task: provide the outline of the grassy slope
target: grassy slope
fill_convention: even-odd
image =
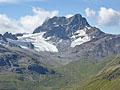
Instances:
[[[25,75],[15,74],[7,74],[1,75],[0,73],[0,90],[3,89],[10,90],[8,89],[17,90],[65,90],[63,89],[68,90],[66,89],[71,90],[69,89],[73,87],[72,85],[76,85],[79,82],[83,82],[83,80],[87,79],[93,76],[94,75],[105,66],[105,63],[96,63],[92,61],[86,60],[82,60],[74,62],[73,62],[65,66],[57,68],[55,68],[56,71],[62,75],[60,76],[48,76],[50,75],[43,76],[35,74],[36,75],[32,75],[26,74],[28,75],[23,74]],[[21,80],[21,78],[26,78],[23,80]]]
[[[104,69],[100,72],[99,73],[96,77],[92,78],[91,80],[86,83],[88,84],[85,84],[81,89],[80,85],[78,88],[73,87],[76,88],[72,90],[120,90],[120,55],[116,57],[111,61],[111,62],[106,65],[106,67],[104,67]]]
[[[41,80],[39,76],[39,78],[37,77],[39,80],[35,80],[35,78],[33,81],[32,76],[28,75],[24,76],[26,75],[22,75],[18,74],[20,75],[16,74],[10,73],[8,74],[4,74],[2,75],[1,73],[0,78],[0,90],[54,90],[50,87],[49,87],[46,85],[40,82],[43,80],[44,77],[44,81],[47,81],[47,78],[43,76],[40,77],[42,78]],[[29,78],[24,80],[25,79],[22,78]],[[32,80],[30,80],[31,77]]]
[[[62,77],[56,77],[58,78],[53,77],[53,79],[51,79],[48,81],[47,82],[45,81],[47,84],[48,85],[52,84],[51,87],[55,87],[55,90],[61,89],[62,90],[68,90],[66,89],[70,90],[73,87],[77,85],[78,85],[78,83],[82,84],[82,83],[95,75],[104,67],[105,67],[106,63],[107,63],[114,57],[110,57],[110,59],[107,58],[107,59],[96,63],[94,60],[81,60],[69,63],[70,64],[57,68],[55,68],[56,71],[62,75]]]

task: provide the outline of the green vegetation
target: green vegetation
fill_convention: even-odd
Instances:
[[[119,55],[117,56],[103,68],[104,69],[100,71],[96,77],[92,78],[91,77],[91,81],[90,79],[83,87],[76,86],[78,87],[72,90],[120,90],[120,55]]]
[[[49,66],[48,68],[49,68],[53,69],[56,73],[57,74],[49,75],[51,74],[42,75],[35,73],[23,73],[25,74],[8,73],[0,74],[0,90],[119,90],[120,86],[119,84],[120,82],[120,76],[119,78],[120,73],[120,69],[119,65],[120,61],[119,55],[118,57],[115,57],[113,56],[100,61],[90,60],[84,59],[77,61],[72,62],[64,66],[58,67],[57,68],[53,67],[53,68]],[[25,67],[24,64],[23,67]]]

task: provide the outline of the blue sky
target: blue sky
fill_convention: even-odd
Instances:
[[[33,31],[36,27],[42,24],[47,17],[52,17],[56,15],[59,16],[73,15],[77,13],[79,13],[86,17],[89,23],[94,26],[98,27],[104,31],[110,33],[120,34],[120,8],[119,3],[120,5],[120,0],[0,0],[0,21],[2,21],[0,27],[5,30],[4,31],[0,29],[0,33],[4,33],[5,31],[14,32],[21,32],[19,31],[25,32],[29,32]],[[40,17],[42,19],[43,15],[44,17],[42,21],[42,22],[38,20],[36,21],[34,20]],[[5,25],[6,27],[6,23],[9,28],[4,27]],[[43,11],[44,14],[40,15]],[[31,22],[33,22],[34,25],[33,26]],[[16,31],[12,29],[17,29],[17,31]],[[12,26],[10,23],[10,22],[12,22]],[[31,25],[31,27],[28,26]],[[50,14],[52,13],[53,15]],[[9,22],[8,24],[7,21]],[[14,25],[15,24],[17,25]]]

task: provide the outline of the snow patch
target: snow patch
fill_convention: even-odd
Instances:
[[[28,47],[20,45],[21,48],[26,49],[30,49]]]
[[[47,42],[43,37],[43,34],[46,32],[40,32],[42,33],[32,34],[24,35],[21,37],[19,37],[20,42],[21,41],[25,41],[30,42],[33,44],[36,51],[43,51],[54,52],[58,52],[58,50],[56,46],[52,44]]]
[[[91,40],[89,36],[87,36],[83,38],[79,38],[75,40],[71,43],[71,47],[76,47],[74,46],[80,45]]]
[[[86,26],[87,29],[91,29],[91,27],[90,26]]]
[[[71,47],[76,47],[74,46],[80,45],[91,40],[90,35],[89,37],[86,33],[86,28],[85,28],[81,30],[77,30],[71,38],[73,39],[72,44],[71,42]]]
[[[55,25],[55,27],[58,27],[60,25]]]

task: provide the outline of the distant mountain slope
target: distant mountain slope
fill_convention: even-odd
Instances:
[[[54,60],[55,62],[59,62],[64,65],[72,61],[76,61],[80,59],[90,59],[99,60],[109,56],[119,54],[120,52],[120,35],[116,35],[108,34],[103,32],[99,29],[90,25],[87,21],[85,17],[84,17],[79,14],[75,14],[75,15],[69,18],[63,17],[55,17],[47,19],[42,25],[35,29],[33,33],[31,34],[25,34],[27,33],[21,34],[16,34],[6,33],[3,35],[1,35],[1,44],[8,44],[12,46],[16,46],[27,50],[31,49],[41,53],[41,52],[44,53],[43,58],[46,54],[46,60],[50,61]]]
[[[46,73],[50,74],[51,73],[52,75],[52,71],[49,70],[45,65],[45,63],[43,63],[42,58],[45,59],[42,57],[37,53],[33,51],[29,51],[22,49],[18,47],[13,47],[6,45],[2,46],[4,45],[0,45],[0,73],[3,73],[10,72],[23,74],[33,72],[41,74],[48,74]]]

